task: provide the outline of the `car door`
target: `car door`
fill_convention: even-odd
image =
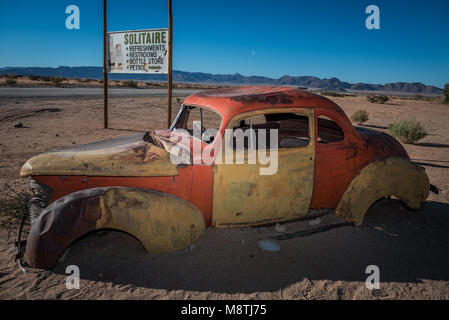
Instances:
[[[306,108],[294,108],[282,109],[276,108],[245,113],[234,117],[228,123],[227,130],[236,130],[236,125],[251,126],[254,118],[263,114],[267,123],[254,124],[255,130],[275,128],[278,132],[278,148],[272,148],[268,150],[269,159],[277,162],[277,171],[273,174],[263,175],[260,170],[269,166],[262,163],[258,153],[259,141],[255,144],[242,149],[228,147],[233,145],[233,137],[229,134],[225,134],[222,145],[221,153],[214,166],[214,180],[212,224],[217,227],[246,226],[263,224],[292,219],[304,216],[308,213],[312,197],[315,155],[315,141],[314,118],[313,110]],[[230,151],[232,155],[233,163],[226,163],[224,158],[229,156]],[[243,164],[234,163],[239,156],[245,160]],[[256,155],[256,164],[247,163]],[[277,154],[276,158],[270,156]]]

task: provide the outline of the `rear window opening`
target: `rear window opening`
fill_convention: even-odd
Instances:
[[[318,143],[324,144],[342,141],[344,140],[344,133],[342,129],[333,120],[328,117],[324,116],[319,116],[317,121],[318,125]]]

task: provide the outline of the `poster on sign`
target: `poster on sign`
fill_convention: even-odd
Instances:
[[[149,30],[126,31],[112,32],[108,32],[107,36],[108,42],[108,72],[113,73],[145,73],[150,74],[155,73],[164,74],[168,74],[168,59],[169,55],[168,36],[168,29],[151,29]]]

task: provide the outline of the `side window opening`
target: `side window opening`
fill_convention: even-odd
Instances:
[[[307,116],[301,114],[291,113],[277,113],[273,114],[257,115],[243,119],[235,124],[233,130],[241,129],[244,132],[249,129],[253,129],[255,134],[252,138],[249,132],[244,137],[243,149],[270,148],[270,129],[278,130],[278,139],[277,144],[278,148],[297,148],[307,146],[309,143],[310,138],[309,133],[309,120]],[[266,141],[258,141],[259,137],[259,130],[265,130],[266,134]],[[234,135],[232,142],[233,150],[240,149]]]
[[[328,117],[324,116],[319,116],[317,121],[318,123],[318,143],[324,144],[342,141],[344,140],[344,133],[342,129],[338,125],[338,124]]]

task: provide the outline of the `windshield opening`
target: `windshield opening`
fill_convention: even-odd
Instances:
[[[178,113],[172,125],[170,126],[169,131],[179,132],[183,132],[191,136],[199,137],[204,142],[209,144],[213,141],[219,129],[221,122],[221,116],[217,113],[207,108],[192,106],[187,106],[182,104]]]

